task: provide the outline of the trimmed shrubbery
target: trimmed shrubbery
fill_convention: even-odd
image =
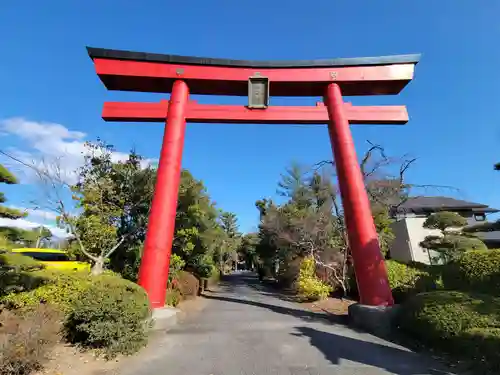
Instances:
[[[23,292],[12,292],[0,298],[1,303],[12,309],[16,309],[39,305],[41,303],[51,304],[56,306],[62,311],[66,313],[72,309],[72,305],[79,297],[82,292],[91,285],[91,279],[89,274],[84,272],[62,271],[46,270],[35,271],[24,275],[32,282],[29,288],[23,288]],[[31,281],[36,279],[36,282]]]
[[[500,299],[484,294],[472,294],[456,291],[435,291],[437,292],[422,293],[408,299],[401,307],[398,318],[398,324],[403,331],[418,339],[422,342],[433,347],[438,347],[453,354],[460,354],[467,353],[468,357],[485,364],[489,369],[500,370],[500,361],[497,353],[500,346]]]
[[[18,254],[6,252],[0,252],[0,298],[3,296],[12,292],[19,292],[32,289],[38,286],[42,280],[38,277],[34,275],[32,271],[42,270],[45,267],[40,263],[29,257]]]
[[[398,262],[393,260],[386,260],[386,266],[389,283],[396,303],[400,303],[410,296],[427,291],[439,290],[443,288],[443,283],[441,275],[441,269],[437,266],[428,266],[424,264],[416,263],[407,264]],[[352,295],[357,295],[357,288],[355,276],[352,269],[349,274],[349,293]]]
[[[498,374],[500,371],[500,361],[498,353],[500,346],[500,328],[486,327],[488,328],[473,328],[461,333],[461,334],[455,341],[456,349],[458,353],[466,353],[484,368],[489,370],[494,374]]]
[[[406,264],[391,260],[387,260],[386,263],[388,278],[390,286],[393,292],[393,296],[396,302],[400,302],[402,300],[408,295],[417,293],[417,284],[423,277],[428,277],[428,273],[422,270],[410,266]]]
[[[472,250],[464,253],[460,258],[446,265],[429,266],[422,264],[406,264],[391,260],[386,261],[389,282],[394,294],[396,301],[401,302],[407,297],[418,293],[442,289],[449,290],[457,290],[479,292],[494,295],[500,295],[500,250]]]
[[[398,318],[398,326],[405,332],[429,346],[438,348],[463,358],[473,359],[476,366],[481,366],[496,373],[500,372],[500,361],[498,355],[500,343],[500,250],[472,250],[466,252],[450,263],[442,266],[406,265],[391,261],[387,262],[390,283],[396,300],[402,303]],[[403,289],[405,293],[397,294]]]
[[[30,257],[25,256],[21,254],[9,252],[5,251],[0,253],[0,267],[5,270],[26,271],[30,271],[42,269],[44,268],[44,265]]]
[[[111,272],[106,272],[99,276],[92,276],[85,272],[63,271],[36,268],[32,271],[18,271],[24,269],[26,259],[16,258],[12,262],[20,260],[17,266],[10,265],[7,271],[3,273],[0,279],[7,277],[11,282],[15,275],[23,275],[15,280],[24,282],[0,296],[0,304],[14,311],[36,310],[40,306],[47,305],[58,309],[63,315],[63,334],[70,342],[77,343],[84,347],[101,349],[107,356],[113,356],[117,354],[130,354],[138,350],[147,340],[146,332],[150,313],[148,300],[145,291],[136,284],[122,278]]]
[[[468,290],[500,296],[500,250],[473,250],[466,253],[456,261],[446,266],[446,270],[443,274],[444,279],[447,289]]]
[[[102,349],[109,357],[118,354],[132,354],[141,348],[147,341],[147,320],[150,314],[149,303],[145,291],[137,285],[131,282],[112,275],[102,275],[94,279],[89,287],[79,294],[79,298],[73,302],[71,311],[66,318],[65,327],[66,336],[70,342],[77,343],[87,347]]]
[[[402,304],[400,324],[403,329],[415,335],[420,336],[428,341],[436,341],[449,339],[458,335],[462,332],[474,328],[500,327],[500,299],[485,295],[468,293],[456,291],[439,291],[418,294]]]

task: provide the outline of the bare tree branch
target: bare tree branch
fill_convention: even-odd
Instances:
[[[122,236],[118,243],[109,250],[104,257],[106,259],[110,257],[119,247],[124,241],[126,237],[127,236]]]

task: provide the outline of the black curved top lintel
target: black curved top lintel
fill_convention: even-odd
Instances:
[[[218,58],[211,58],[149,53],[120,50],[87,47],[88,54],[93,59],[97,58],[149,62],[154,62],[187,65],[222,66],[231,67],[254,68],[307,68],[361,66],[370,66],[400,64],[417,64],[420,58],[420,54],[411,54],[373,57],[351,58],[320,59],[314,60],[268,60],[264,61],[248,60],[238,60]]]

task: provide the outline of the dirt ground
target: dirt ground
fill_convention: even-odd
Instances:
[[[115,359],[108,361],[93,354],[95,353],[89,351],[85,352],[80,351],[76,348],[66,344],[60,344],[52,351],[50,359],[43,370],[34,375],[110,375],[117,374],[119,367],[125,365],[126,361],[133,357],[126,357],[120,356]],[[206,304],[206,300],[199,297],[194,299],[182,301],[177,307],[181,311],[178,316],[179,322],[187,317],[202,311]],[[166,334],[163,332],[152,332],[148,346],[152,345],[157,335]],[[147,351],[149,347],[146,347],[135,355],[140,355]]]
[[[356,303],[356,301],[347,299],[327,298],[327,299],[320,301],[304,303],[301,303],[302,306],[314,312],[325,312],[333,315],[340,316],[347,316],[348,311],[348,307],[352,304]]]

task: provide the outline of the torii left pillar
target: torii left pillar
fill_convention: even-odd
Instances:
[[[176,210],[180,180],[182,156],[186,125],[186,110],[189,97],[189,90],[187,84],[181,80],[174,81],[167,114],[163,140],[160,156],[154,193],[149,219],[145,244],[138,277],[138,283],[147,291],[152,308],[164,307],[165,302],[166,290],[171,253],[175,227]]]

